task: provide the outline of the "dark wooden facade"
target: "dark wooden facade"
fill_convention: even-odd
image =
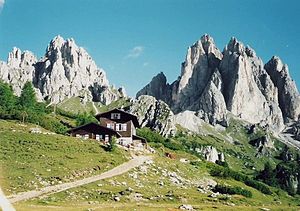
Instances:
[[[117,137],[115,138],[120,138],[121,136],[119,133],[111,129],[107,128],[95,123],[88,123],[88,124],[74,128],[68,131],[69,135],[73,137],[77,137],[85,139],[96,139],[100,141],[101,140],[105,142],[107,142],[112,139],[113,136]]]
[[[100,118],[103,118],[108,119],[117,123],[125,123],[131,121],[132,121],[133,124],[135,128],[140,128],[138,120],[136,116],[127,112],[123,111],[119,109],[114,109],[107,112],[96,115],[95,117],[100,121]]]
[[[100,117],[99,122],[100,120],[100,125],[104,127],[107,127],[114,130],[119,133],[122,137],[131,137],[131,136],[136,134],[136,130],[134,125],[132,121],[131,120],[127,122],[121,123],[119,123],[109,119]]]
[[[96,119],[98,119],[100,123],[101,126],[110,128],[118,132],[121,136],[124,142],[128,143],[133,141],[133,136],[137,135],[136,134],[136,128],[140,127],[138,121],[137,117],[135,115],[131,114],[119,109],[114,109],[107,112],[96,115]]]

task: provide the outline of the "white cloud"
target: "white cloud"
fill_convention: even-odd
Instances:
[[[5,2],[5,0],[0,0],[0,8],[2,8]]]
[[[148,62],[144,62],[143,65],[145,67],[149,65],[149,63]]]
[[[126,57],[125,57],[126,59],[131,58],[136,58],[140,56],[143,52],[144,51],[144,47],[142,46],[135,46],[135,47],[131,49]]]

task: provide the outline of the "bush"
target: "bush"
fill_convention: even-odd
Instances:
[[[59,108],[56,108],[56,113],[62,116],[64,116],[72,119],[76,119],[78,115],[71,112],[69,112]]]
[[[106,150],[110,152],[116,151],[115,150],[117,146],[116,145],[117,140],[115,136],[113,136],[109,141],[108,145],[106,146]]]
[[[99,121],[94,117],[95,116],[86,112],[82,113],[81,113],[77,115],[76,122],[76,126],[79,126],[87,124],[93,122],[97,123]]]
[[[142,128],[137,130],[137,135],[142,137],[146,139],[149,143],[152,142],[157,143],[161,143],[163,144],[165,140],[166,139],[159,134],[150,130],[149,128]]]
[[[272,194],[271,189],[270,191],[269,187],[262,183],[254,180],[245,175],[234,171],[226,167],[223,167],[215,165],[212,168],[211,166],[210,174],[213,176],[224,178],[231,178],[235,180],[243,182],[245,184],[258,190],[265,194],[269,194],[268,195]]]
[[[142,137],[146,139],[149,143],[161,143],[163,146],[172,150],[184,150],[184,147],[181,142],[177,141],[173,139],[167,139],[155,132],[150,130],[149,128],[142,128],[137,130],[137,135]]]
[[[166,139],[163,143],[164,146],[172,150],[181,150],[183,151],[184,149],[182,145],[182,144],[179,143],[171,139]]]
[[[242,195],[246,197],[251,198],[252,196],[252,192],[250,191],[237,186],[233,187],[231,186],[219,185],[219,184],[215,186],[214,190],[215,192],[219,192],[223,194],[228,194],[232,195],[235,194]]]

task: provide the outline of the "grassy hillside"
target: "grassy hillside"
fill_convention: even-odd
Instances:
[[[268,208],[274,210],[296,210],[296,207],[299,203],[296,198],[291,198],[284,192],[273,189],[274,193],[271,195],[264,194],[259,191],[240,182],[232,179],[224,179],[211,176],[209,172],[212,164],[199,160],[199,158],[188,153],[173,151],[166,149],[162,149],[154,156],[153,163],[148,163],[123,175],[101,181],[77,188],[72,189],[40,199],[36,199],[20,203],[17,207],[28,210],[33,207],[51,210],[86,210],[90,209],[95,210],[131,210],[135,209],[140,210],[166,210],[178,208],[182,204],[191,204],[194,208],[202,210],[220,209],[221,210],[234,210],[238,209],[249,210],[264,208]],[[234,195],[222,194],[212,197],[212,192],[207,187],[214,182],[234,187],[237,186],[252,193],[252,197],[246,197],[239,195]],[[164,154],[165,150],[175,155],[175,159],[167,158]],[[74,204],[76,208],[72,207]]]
[[[124,162],[127,160],[128,154],[121,150],[113,152],[106,152],[98,142],[90,140],[86,141],[61,135],[54,134],[42,129],[43,134],[36,134],[30,133],[30,128],[37,127],[36,125],[27,124],[23,125],[13,121],[8,121],[0,120],[0,156],[1,176],[0,184],[6,194],[10,195],[17,192],[31,190],[37,188],[60,183],[70,181],[90,175],[98,174]]]
[[[165,138],[146,128],[138,130],[138,135],[145,137],[151,146],[156,149],[157,153],[153,155],[153,163],[149,163],[130,172],[120,176],[72,189],[45,197],[16,204],[17,210],[85,210],[89,209],[102,210],[131,210],[136,208],[142,210],[161,210],[174,209],[183,204],[192,204],[194,208],[205,210],[217,209],[228,210],[242,209],[246,210],[259,209],[266,207],[275,210],[297,210],[299,203],[299,195],[291,196],[281,189],[268,186],[256,180],[256,175],[263,169],[266,162],[270,162],[273,167],[284,161],[280,157],[286,147],[271,134],[267,134],[274,141],[274,147],[265,154],[260,153],[257,148],[250,144],[252,140],[263,136],[267,133],[260,127],[250,134],[244,122],[233,118],[227,128],[215,128],[208,124],[203,123],[200,134],[194,134],[179,126],[177,134],[173,137]],[[0,184],[7,195],[71,181],[92,175],[99,174],[120,164],[129,159],[129,153],[119,149],[114,152],[107,152],[96,140],[83,140],[55,134],[42,128],[42,134],[30,133],[31,128],[40,127],[29,123],[24,124],[11,120],[0,120]],[[64,131],[69,127],[75,126],[77,113],[94,111],[95,107],[91,103],[85,105],[81,103],[79,98],[71,98],[58,106],[55,113],[49,111],[43,115],[43,125],[54,131]],[[224,153],[226,162],[219,165],[206,162],[202,155],[194,149],[210,145],[214,147],[220,152]],[[104,112],[110,109],[129,105],[130,101],[126,99],[121,99],[107,106],[96,105],[98,112]],[[166,158],[165,152],[171,153],[175,159]],[[214,190],[208,186],[218,184],[219,190]],[[39,123],[42,118],[37,118],[31,122]],[[215,194],[224,191],[231,194]]]

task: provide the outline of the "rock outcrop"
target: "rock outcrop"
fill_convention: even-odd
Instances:
[[[282,131],[284,124],[290,119],[294,121],[299,118],[300,111],[299,94],[295,84],[289,76],[287,66],[283,64],[277,57],[273,57],[265,66],[262,61],[250,47],[245,45],[234,38],[231,39],[222,53],[218,49],[209,35],[205,35],[198,41],[190,47],[189,46],[185,61],[182,65],[181,72],[181,76],[171,84],[168,84],[165,76],[161,73],[152,79],[150,83],[137,93],[137,97],[145,94],[154,96],[154,97],[167,103],[175,114],[179,113],[186,110],[195,111],[200,118],[213,125],[216,124],[227,125],[227,121],[226,117],[229,112],[242,119],[254,124],[260,124],[269,128],[275,131]]]
[[[203,120],[196,115],[196,112],[185,110],[187,111],[184,111],[175,115],[175,123],[179,125],[184,128],[196,133],[199,131],[203,123]]]
[[[123,89],[119,91],[110,86],[103,69],[97,67],[97,66],[88,53],[82,48],[77,46],[73,39],[64,40],[61,36],[56,36],[50,43],[47,48],[45,55],[39,62],[34,55],[28,51],[22,52],[15,47],[9,55],[7,63],[2,62],[0,65],[0,79],[11,84],[16,94],[19,95],[23,86],[26,81],[31,81],[36,89],[40,97],[44,100],[49,100],[54,103],[60,102],[67,98],[79,96],[88,100],[92,100],[104,104],[108,104],[117,99],[124,96],[124,91]]]
[[[158,132],[162,135],[165,136],[171,136],[175,134],[176,130],[174,118],[174,114],[173,113],[167,104],[160,100],[156,100],[154,97],[147,95],[142,95],[136,100],[135,100],[130,108],[130,112],[136,115],[141,126],[142,127],[149,127],[149,128]]]
[[[218,152],[216,148],[212,146],[203,146],[205,147],[197,148],[196,147],[196,152],[202,155],[207,161],[215,163],[218,161],[224,162],[225,161],[225,157],[223,153],[222,152]]]
[[[259,153],[255,155],[258,156],[264,155],[263,156],[271,155],[272,150],[276,149],[275,148],[274,145],[274,141],[268,136],[270,135],[265,135],[250,141],[249,143],[255,147]]]

